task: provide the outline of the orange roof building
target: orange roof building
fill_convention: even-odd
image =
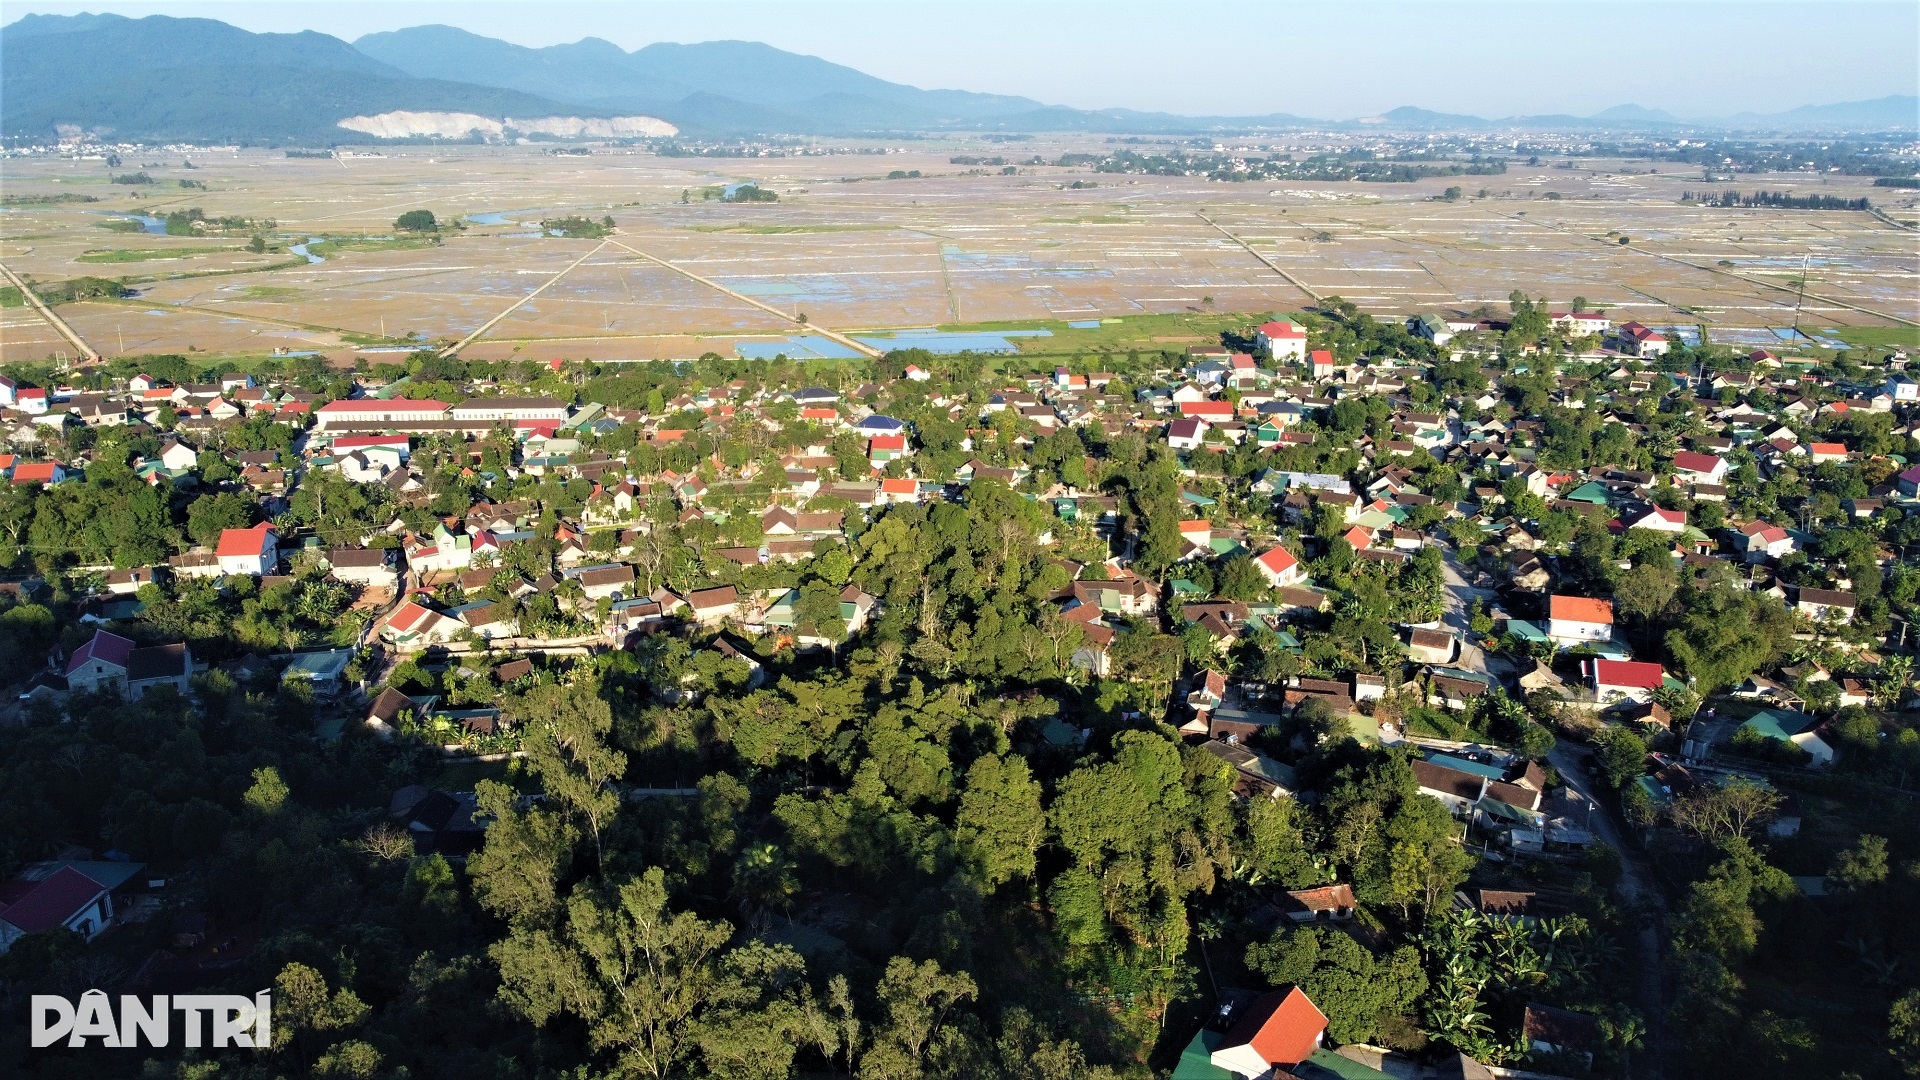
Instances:
[[[1614,615],[1612,601],[1585,597],[1554,595],[1549,600],[1549,636],[1564,645],[1610,641],[1613,635]]]
[[[1301,989],[1295,987],[1287,991],[1274,991],[1260,996],[1249,1005],[1210,1056],[1212,1064],[1241,1076],[1252,1077],[1268,1075],[1272,1069],[1296,1065],[1306,1060],[1320,1046],[1328,1020]]]

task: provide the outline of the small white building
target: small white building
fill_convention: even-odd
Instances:
[[[1606,600],[1573,596],[1553,595],[1549,601],[1549,637],[1564,646],[1606,642],[1613,638],[1614,619],[1613,604]]]
[[[1290,321],[1267,322],[1258,328],[1256,334],[1256,345],[1274,361],[1289,360],[1299,361],[1306,357],[1308,335],[1305,328]]]
[[[215,553],[221,573],[230,576],[238,575],[259,576],[274,573],[278,563],[277,537],[271,522],[263,522],[249,529],[228,529],[221,532]]]

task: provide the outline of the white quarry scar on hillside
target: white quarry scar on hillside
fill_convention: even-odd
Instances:
[[[559,137],[600,137],[607,138],[672,136],[678,133],[677,127],[663,120],[646,116],[600,117],[554,116],[530,119],[508,117],[497,119],[470,113],[392,111],[371,116],[352,116],[337,122],[338,127],[382,138],[432,137],[465,138],[476,131],[489,141],[504,140],[516,135],[542,134]]]

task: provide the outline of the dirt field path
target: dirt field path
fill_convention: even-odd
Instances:
[[[871,358],[878,358],[884,355],[881,351],[837,332],[805,321],[768,304],[736,291],[666,260],[618,241],[610,240],[606,242],[740,301],[775,315],[802,328],[819,334]]]
[[[101,359],[100,354],[85,342],[76,331],[39,298],[29,286],[10,269],[0,263],[0,274],[22,293],[27,302],[40,314],[42,318],[75,347],[83,359],[93,361]]]
[[[513,312],[539,295],[606,247],[612,240],[603,240],[593,248],[549,278],[543,283],[488,320],[454,345],[439,353],[444,359],[454,356]]]

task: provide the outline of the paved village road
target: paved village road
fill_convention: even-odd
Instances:
[[[1487,658],[1483,650],[1471,641],[1469,617],[1472,600],[1479,599],[1485,607],[1491,607],[1496,597],[1494,590],[1472,586],[1456,552],[1444,545],[1440,547],[1442,553],[1444,582],[1443,623],[1460,638],[1461,644],[1458,665],[1466,670],[1485,673],[1488,669]]]
[[[1548,759],[1568,786],[1589,800],[1598,810],[1587,818],[1595,834],[1621,854],[1622,874],[1618,893],[1630,919],[1638,919],[1643,928],[1627,944],[1627,955],[1636,973],[1634,1005],[1646,1022],[1645,1049],[1634,1062],[1633,1076],[1638,1080],[1662,1080],[1661,1063],[1668,1059],[1665,1024],[1665,991],[1659,926],[1667,914],[1666,903],[1653,878],[1651,867],[1626,844],[1614,816],[1617,800],[1604,801],[1595,793],[1605,791],[1583,771],[1588,753],[1571,743],[1558,739]]]

